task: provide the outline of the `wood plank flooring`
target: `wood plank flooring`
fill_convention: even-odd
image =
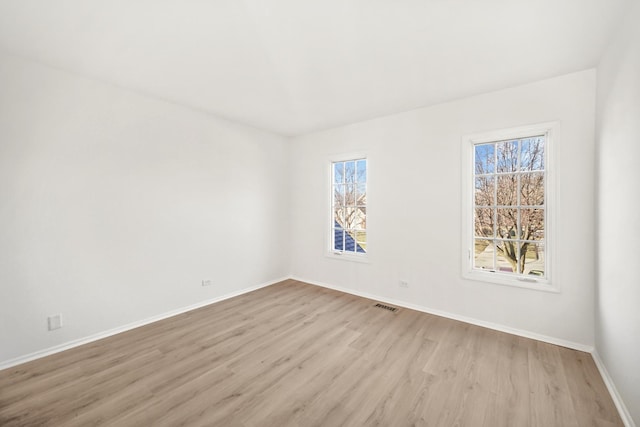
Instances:
[[[294,426],[413,426],[544,427],[623,426],[621,420],[592,359],[589,354],[402,308],[395,312],[374,307],[374,301],[290,280],[250,293],[0,372],[0,425],[5,426]]]

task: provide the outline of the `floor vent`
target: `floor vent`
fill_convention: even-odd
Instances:
[[[376,306],[374,307],[380,308],[394,312],[395,312],[399,309],[396,307],[394,307],[386,305],[379,303],[378,303],[374,305]]]

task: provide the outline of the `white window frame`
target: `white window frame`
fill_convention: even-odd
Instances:
[[[328,179],[326,179],[328,186],[326,193],[328,195],[325,212],[327,212],[327,219],[325,227],[325,249],[325,256],[331,259],[364,263],[370,263],[369,255],[370,251],[370,226],[369,214],[370,194],[371,160],[367,152],[352,152],[350,153],[333,155],[328,157],[327,166],[327,171]],[[344,162],[354,160],[364,160],[367,162],[367,178],[366,182],[367,200],[367,227],[366,231],[367,241],[366,253],[338,251],[334,249],[333,242],[333,188],[333,163],[338,162]]]
[[[553,279],[555,256],[556,233],[554,232],[555,220],[556,195],[555,168],[555,154],[559,122],[547,122],[538,124],[498,130],[463,136],[462,141],[462,233],[461,256],[462,276],[466,279],[535,290],[551,292],[561,292],[558,286]],[[498,271],[485,271],[473,268],[474,240],[474,172],[475,168],[474,159],[474,147],[478,144],[496,142],[513,139],[517,139],[545,134],[545,151],[544,168],[545,180],[545,278],[515,276],[511,273],[502,273]]]

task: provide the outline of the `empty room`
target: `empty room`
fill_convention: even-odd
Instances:
[[[299,426],[636,427],[640,422],[640,281],[636,272],[640,199],[640,3],[636,0],[128,0],[0,0],[0,426]]]

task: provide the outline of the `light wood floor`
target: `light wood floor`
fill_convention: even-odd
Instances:
[[[290,280],[251,293],[0,372],[0,426],[78,426],[101,425],[126,426],[373,426],[538,426],[545,427],[622,426],[622,422],[590,355],[585,353],[402,308],[395,312],[373,307],[374,301]]]

